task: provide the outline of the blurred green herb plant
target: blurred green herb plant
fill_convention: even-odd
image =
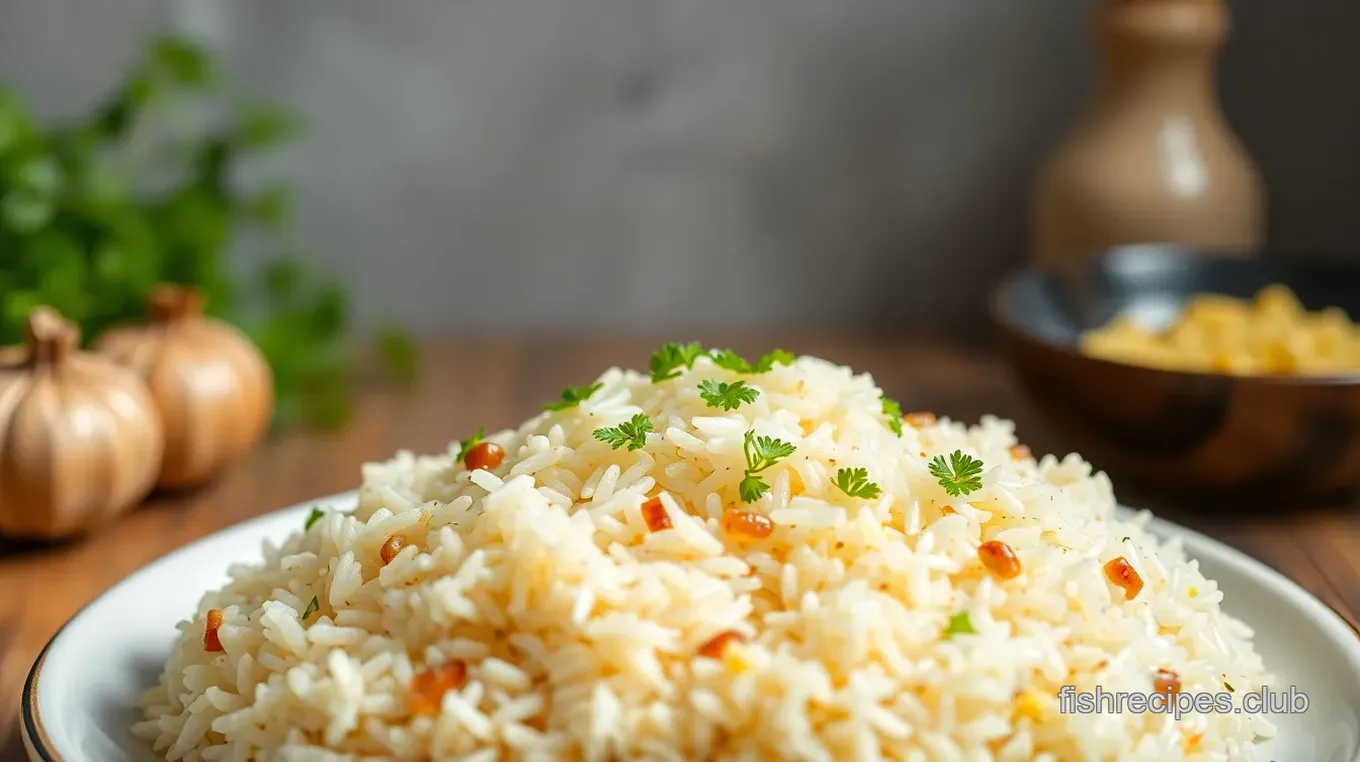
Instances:
[[[268,150],[297,134],[299,125],[289,113],[267,104],[232,101],[224,117],[185,135],[166,134],[178,107],[227,101],[221,76],[206,51],[186,38],[156,38],[109,99],[80,121],[55,127],[40,126],[14,92],[0,88],[0,344],[20,342],[28,310],[42,303],[56,308],[80,325],[86,342],[114,323],[144,317],[146,296],[158,281],[194,285],[205,291],[209,313],[238,324],[253,338],[272,366],[276,381],[275,428],[297,423],[330,429],[348,421],[357,360],[349,331],[346,296],[338,285],[313,278],[297,257],[291,239],[290,189],[284,184],[242,191],[232,174],[244,158]],[[377,357],[402,380],[414,377],[417,358],[411,341],[398,329],[379,330]],[[231,249],[242,240],[265,243],[280,252],[255,273],[242,275],[227,266]]]

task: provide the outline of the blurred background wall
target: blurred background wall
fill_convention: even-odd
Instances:
[[[272,167],[297,180],[300,235],[315,260],[350,284],[360,323],[391,316],[417,328],[455,330],[475,326],[564,328],[612,326],[815,323],[876,320],[934,326],[977,325],[986,288],[1025,256],[1026,205],[1033,170],[1081,109],[1093,77],[1088,0],[1073,0],[199,0],[0,0],[0,79],[14,84],[46,118],[77,113],[111,85],[151,30],[167,27],[193,32],[218,50],[242,88],[283,101],[304,116],[309,133]],[[1353,256],[1360,240],[1360,53],[1352,46],[1360,4],[1343,0],[1253,0],[1233,4],[1236,26],[1223,60],[1222,91],[1226,111],[1261,166],[1271,192],[1270,238],[1282,251]]]

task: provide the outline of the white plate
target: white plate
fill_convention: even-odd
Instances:
[[[258,559],[262,538],[280,540],[301,526],[313,505],[350,509],[355,494],[346,493],[292,507],[237,525],[171,553],[126,578],[76,615],[50,642],[33,667],[24,690],[21,724],[31,759],[40,762],[157,762],[157,756],[130,734],[129,727],[139,718],[137,695],[154,683],[175,636],[175,624],[192,611],[205,590],[223,584],[227,564]],[[1200,560],[1205,575],[1219,582],[1227,601],[1226,609],[1257,630],[1256,644],[1283,691],[1294,685],[1310,699],[1306,713],[1271,717],[1281,731],[1262,758],[1279,762],[1360,762],[1360,638],[1340,617],[1296,584],[1248,556],[1204,536],[1168,522],[1154,521],[1151,529],[1161,537],[1181,537],[1189,555]]]

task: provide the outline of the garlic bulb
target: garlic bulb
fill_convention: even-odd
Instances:
[[[145,381],[161,417],[167,445],[157,485],[176,489],[203,483],[243,456],[266,432],[273,408],[273,378],[266,361],[249,339],[234,326],[203,315],[203,295],[190,287],[162,285],[152,292],[149,324],[112,329],[99,338],[94,349],[135,370]]]
[[[30,313],[26,348],[9,348],[0,353],[0,505],[0,533],[13,537],[54,540],[75,536],[118,515],[143,499],[154,485],[164,444],[156,408],[143,383],[136,375],[97,355],[78,351],[79,330],[50,308],[40,307]]]

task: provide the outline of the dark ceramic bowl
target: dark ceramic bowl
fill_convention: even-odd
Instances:
[[[1208,503],[1275,503],[1281,506],[1334,502],[1350,497],[1360,483],[1360,373],[1335,377],[1234,376],[1153,369],[1083,356],[1076,347],[1080,332],[1103,325],[1118,314],[1131,313],[1153,323],[1169,322],[1184,302],[1200,293],[1217,293],[1249,299],[1263,286],[1279,282],[1291,288],[1310,312],[1335,305],[1355,319],[1360,315],[1360,268],[1336,265],[1212,258],[1166,247],[1127,247],[1106,252],[1084,271],[1062,275],[1036,270],[1022,271],[999,287],[991,301],[992,316],[1002,332],[1004,351],[1030,400],[1074,450],[1139,492],[1174,498],[1191,498]]]

